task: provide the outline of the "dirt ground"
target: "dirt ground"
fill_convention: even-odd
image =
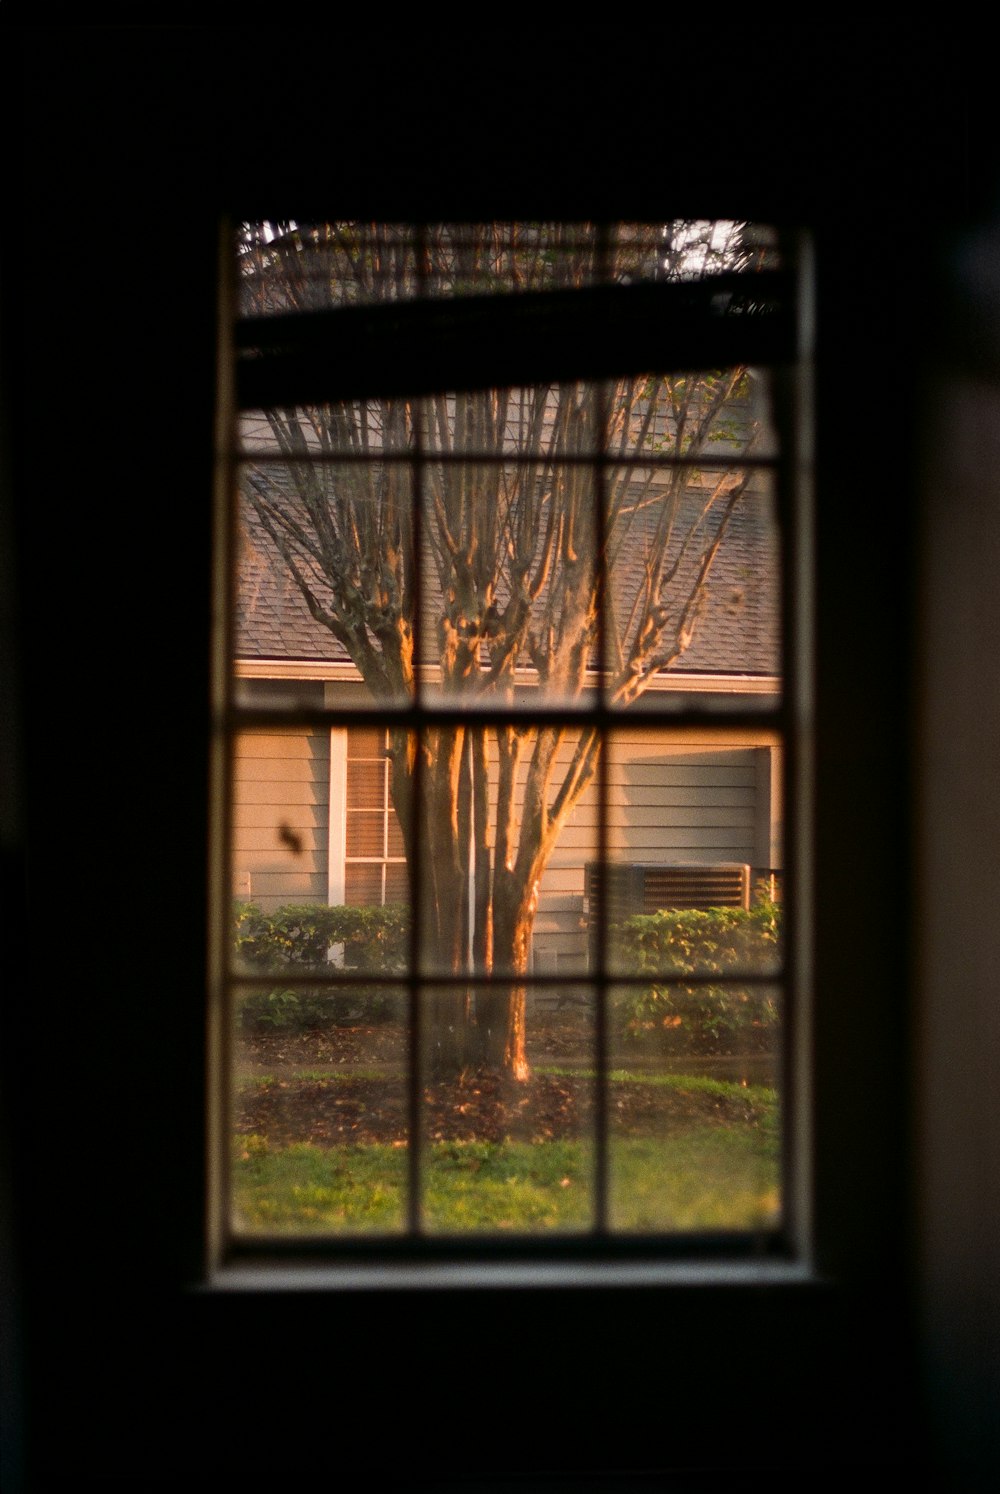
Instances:
[[[237,1057],[236,1133],[265,1135],[273,1146],[307,1141],[324,1146],[373,1142],[405,1144],[410,1127],[404,1031],[396,1024],[335,1027],[313,1032],[259,1032],[242,1036]],[[456,1081],[424,1084],[420,1098],[425,1134],[433,1141],[498,1141],[506,1138],[531,1141],[585,1137],[593,1134],[596,1096],[594,1080],[584,1075],[538,1073],[524,1085],[505,1082],[493,1074],[469,1071]],[[757,1123],[750,1095],[722,1098],[698,1090],[619,1080],[608,1085],[608,1123],[618,1134],[656,1134],[692,1123]],[[529,1055],[535,1066],[582,1068],[589,1052],[588,1033],[579,1012],[555,1014],[537,1026]]]
[[[247,1073],[278,1074],[288,1070],[326,1066],[360,1067],[405,1064],[407,1060],[407,1032],[399,1022],[389,1022],[366,1024],[330,1025],[322,1028],[286,1031],[264,1028],[242,1034],[238,1040],[237,1065]],[[550,1009],[532,1015],[528,1038],[529,1059],[534,1065],[592,1064],[593,1042],[592,1021],[586,1012],[574,1007],[562,1010]]]

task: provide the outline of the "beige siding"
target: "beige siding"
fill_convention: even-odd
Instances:
[[[269,912],[284,903],[325,900],[327,891],[327,858],[329,811],[329,733],[325,731],[276,731],[244,733],[236,740],[233,770],[232,886],[235,897],[249,898]]]
[[[722,747],[717,740],[701,745],[687,737],[681,746],[646,731],[618,731],[608,751],[608,850],[614,861],[643,864],[739,862],[758,867],[775,863],[769,859],[779,832],[770,824],[770,750],[734,733]],[[584,923],[584,864],[596,858],[597,791],[590,788],[569,819],[541,883],[533,950],[536,969],[573,971],[585,968],[587,935]]]
[[[778,749],[737,731],[700,742],[689,734],[680,741],[637,727],[616,732],[608,751],[608,851],[615,861],[646,864],[740,862],[759,868],[780,865],[780,826],[772,820],[771,805],[780,802]],[[328,731],[271,731],[244,734],[237,743],[234,777],[233,834],[233,885],[236,896],[248,896],[268,909],[290,901],[327,900],[330,761]],[[542,880],[534,936],[534,961],[538,970],[582,970],[585,966],[587,938],[584,920],[584,867],[597,856],[597,791],[592,786],[570,817]],[[570,759],[573,742],[566,742],[559,757],[565,765]],[[554,795],[560,779],[558,765],[551,784]],[[518,777],[522,787],[528,770],[524,761]],[[496,801],[495,773],[491,786],[492,810]]]

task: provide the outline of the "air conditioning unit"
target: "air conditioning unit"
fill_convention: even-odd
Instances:
[[[589,928],[589,948],[592,967],[596,958],[596,917],[602,876],[606,876],[605,917],[612,923],[636,914],[651,914],[663,909],[704,909],[714,907],[748,908],[750,904],[750,865],[745,863],[686,863],[634,865],[592,862],[586,864],[584,910]]]

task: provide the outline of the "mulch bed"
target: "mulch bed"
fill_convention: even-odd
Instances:
[[[405,1144],[408,1132],[408,1103],[399,1030],[390,1028],[339,1028],[328,1033],[266,1034],[248,1039],[239,1057],[242,1074],[269,1077],[238,1090],[235,1124],[237,1134],[261,1134],[277,1147],[305,1141],[322,1146],[380,1143]],[[525,1084],[515,1084],[489,1073],[466,1072],[459,1080],[426,1085],[422,1097],[427,1137],[433,1141],[536,1141],[588,1137],[594,1130],[594,1082],[588,1077],[537,1074]],[[696,1123],[756,1123],[756,1113],[748,1098],[723,1099],[697,1091],[631,1082],[614,1082],[609,1087],[611,1123],[616,1133],[655,1134]],[[385,1066],[384,1075],[301,1078],[300,1069],[341,1066]]]
[[[405,1065],[407,1057],[407,1033],[399,1023],[387,1022],[375,1024],[332,1025],[321,1028],[285,1031],[265,1028],[240,1035],[237,1063],[245,1073],[278,1074],[291,1069],[339,1066],[360,1067],[384,1063]],[[529,1058],[534,1063],[589,1062],[592,1049],[592,1023],[576,1010],[561,1012],[547,1012],[533,1019],[529,1036]]]

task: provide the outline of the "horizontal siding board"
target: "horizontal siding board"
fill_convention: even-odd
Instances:
[[[642,808],[659,806],[670,807],[697,807],[707,803],[717,805],[753,806],[756,786],[748,783],[735,786],[729,786],[712,783],[624,784],[609,785],[608,802],[610,810],[623,807]],[[596,808],[597,794],[587,794],[580,802],[579,809]]]
[[[737,861],[744,862],[752,860],[752,838],[735,838],[731,827],[676,827],[667,838],[665,834],[651,836],[646,827],[636,827],[610,834],[607,841],[612,860],[635,862],[668,862],[672,859],[686,859],[682,857],[671,858],[674,850],[711,850],[714,854],[709,859],[715,861]]]
[[[752,763],[736,764],[694,764],[681,767],[661,762],[651,763],[629,763],[626,773],[610,776],[612,785],[622,785],[627,792],[632,786],[652,785],[665,787],[684,785],[717,785],[721,787],[755,786],[755,770]]]
[[[638,806],[643,812],[639,816],[634,807],[616,806],[607,810],[606,823],[611,828],[622,828],[641,820],[644,825],[665,827],[706,824],[729,825],[742,828],[755,826],[755,813],[753,805],[718,805],[711,801],[699,806],[664,806],[658,805]],[[583,807],[570,818],[560,841],[572,832],[589,832],[591,841],[596,841],[597,809]]]
[[[611,782],[627,781],[635,770],[641,768],[653,768],[667,776],[682,779],[694,769],[722,769],[736,767],[753,768],[753,758],[751,750],[732,750],[717,752],[679,753],[666,751],[626,756],[609,754],[608,773]]]
[[[561,927],[563,921],[572,919],[579,920],[583,915],[583,893],[572,897],[568,896],[561,898],[540,898],[535,929],[550,926],[555,920]]]
[[[550,922],[555,921],[569,928],[576,928],[584,916],[584,899],[582,894],[567,895],[551,898],[540,898],[539,907],[536,917]]]
[[[295,857],[297,853],[274,827],[235,828],[233,835],[233,851],[260,854],[267,853]],[[300,852],[308,854],[326,854],[326,834],[311,829],[291,832],[299,837]]]
[[[642,809],[653,807],[697,807],[707,804],[753,807],[755,797],[755,785],[748,783],[729,785],[699,782],[695,783],[671,783],[615,784],[609,785],[607,801],[610,810],[625,808]],[[588,791],[581,799],[573,812],[574,816],[583,813],[596,814],[597,793]]]
[[[582,958],[581,964],[585,961],[587,948],[584,934],[577,929],[561,928],[554,927],[540,936],[543,942],[543,948],[550,952],[556,952],[564,954],[579,952]]]
[[[559,893],[578,892],[582,893],[584,885],[583,863],[578,860],[563,863],[552,862],[543,874],[540,890],[540,896],[550,896]]]
[[[597,851],[597,842],[594,829],[569,822],[564,828],[559,838],[557,852],[553,852],[553,864],[565,864],[569,858],[575,861],[596,859]]]
[[[298,731],[285,733],[272,732],[256,733],[243,733],[235,738],[233,759],[237,762],[266,758],[307,761],[305,760],[329,761],[329,732],[319,731],[312,733]]]
[[[329,763],[311,759],[290,760],[270,758],[252,759],[235,764],[233,778],[237,792],[240,785],[248,782],[295,781],[324,784],[329,782]]]
[[[279,902],[287,902],[325,899],[326,889],[325,874],[294,874],[282,872],[254,871],[251,867],[250,872],[252,880],[252,896],[254,901],[265,897],[276,898]],[[245,896],[246,872],[242,872],[242,880],[237,876],[235,885],[238,895]]]
[[[582,925],[583,921],[581,904],[581,900],[577,900],[577,905],[569,909],[540,907],[536,918],[535,935],[556,933],[582,937],[583,933]]]
[[[752,860],[753,835],[751,827],[743,828],[728,823],[662,826],[635,823],[625,826],[609,827],[606,843],[612,853],[619,852],[613,859],[664,861],[671,859],[670,851],[701,846],[719,848],[731,846],[739,848],[739,854],[720,854],[711,858],[715,860]],[[588,833],[577,836],[569,827],[562,837],[561,862],[565,865],[572,859],[581,862],[596,859],[593,837]]]
[[[578,977],[586,982],[589,968],[586,947],[570,946],[564,942],[546,940],[533,949],[532,966],[534,974],[559,975],[567,978]],[[539,990],[534,993],[534,999],[547,1004],[557,1001],[566,988],[559,987],[545,991]],[[531,1032],[529,1027],[528,1041],[530,1049]]]
[[[534,970],[538,973],[570,973],[586,976],[589,968],[588,949],[584,935],[573,936],[554,934],[542,935],[533,945],[532,954]]]
[[[269,804],[238,804],[233,805],[232,820],[234,831],[244,829],[266,829],[275,835],[279,826],[284,824],[297,833],[305,833],[326,836],[327,815],[325,805],[304,804],[277,806]]]
[[[274,852],[236,851],[233,857],[233,875],[238,880],[245,877],[248,873],[255,877],[259,875],[276,875],[296,877],[326,876],[325,858],[321,852],[311,851],[295,856],[289,853],[283,856]]]
[[[253,889],[249,900],[256,902],[261,895],[274,895],[284,902],[320,901],[326,903],[326,870],[306,866],[296,871],[269,863],[262,866],[244,864],[233,875],[232,882],[236,895],[243,899],[247,898],[247,887]]]
[[[286,900],[279,896],[264,896],[254,893],[252,901],[263,913],[268,914],[276,912]],[[235,898],[240,901],[248,900],[245,886],[243,889],[237,888],[234,894]]]
[[[533,938],[533,947],[536,952],[540,949],[549,951],[556,950],[564,952],[579,950],[582,956],[586,957],[587,945],[586,931],[577,927],[579,920],[561,922],[550,920],[536,926]]]
[[[323,783],[316,784],[308,782],[243,782],[236,787],[235,801],[247,804],[268,804],[280,808],[287,805],[326,805],[329,797],[327,785]]]
[[[233,848],[233,865],[294,872],[306,870],[318,872],[325,869],[325,845],[305,846],[299,853],[277,842],[273,838],[267,846],[245,846]]]
[[[677,766],[668,762],[634,763],[618,774],[609,771],[608,804],[651,803],[658,797],[664,802],[697,803],[699,794],[706,792],[742,794],[745,801],[754,794],[756,786],[756,769],[751,761],[735,762]],[[584,805],[597,802],[598,792],[595,783],[582,794],[578,803]],[[548,800],[553,801],[560,787],[561,779],[559,773],[553,773]],[[491,812],[495,810],[497,802],[496,782],[491,780],[489,799]],[[521,802],[523,783],[518,786],[517,803]]]

